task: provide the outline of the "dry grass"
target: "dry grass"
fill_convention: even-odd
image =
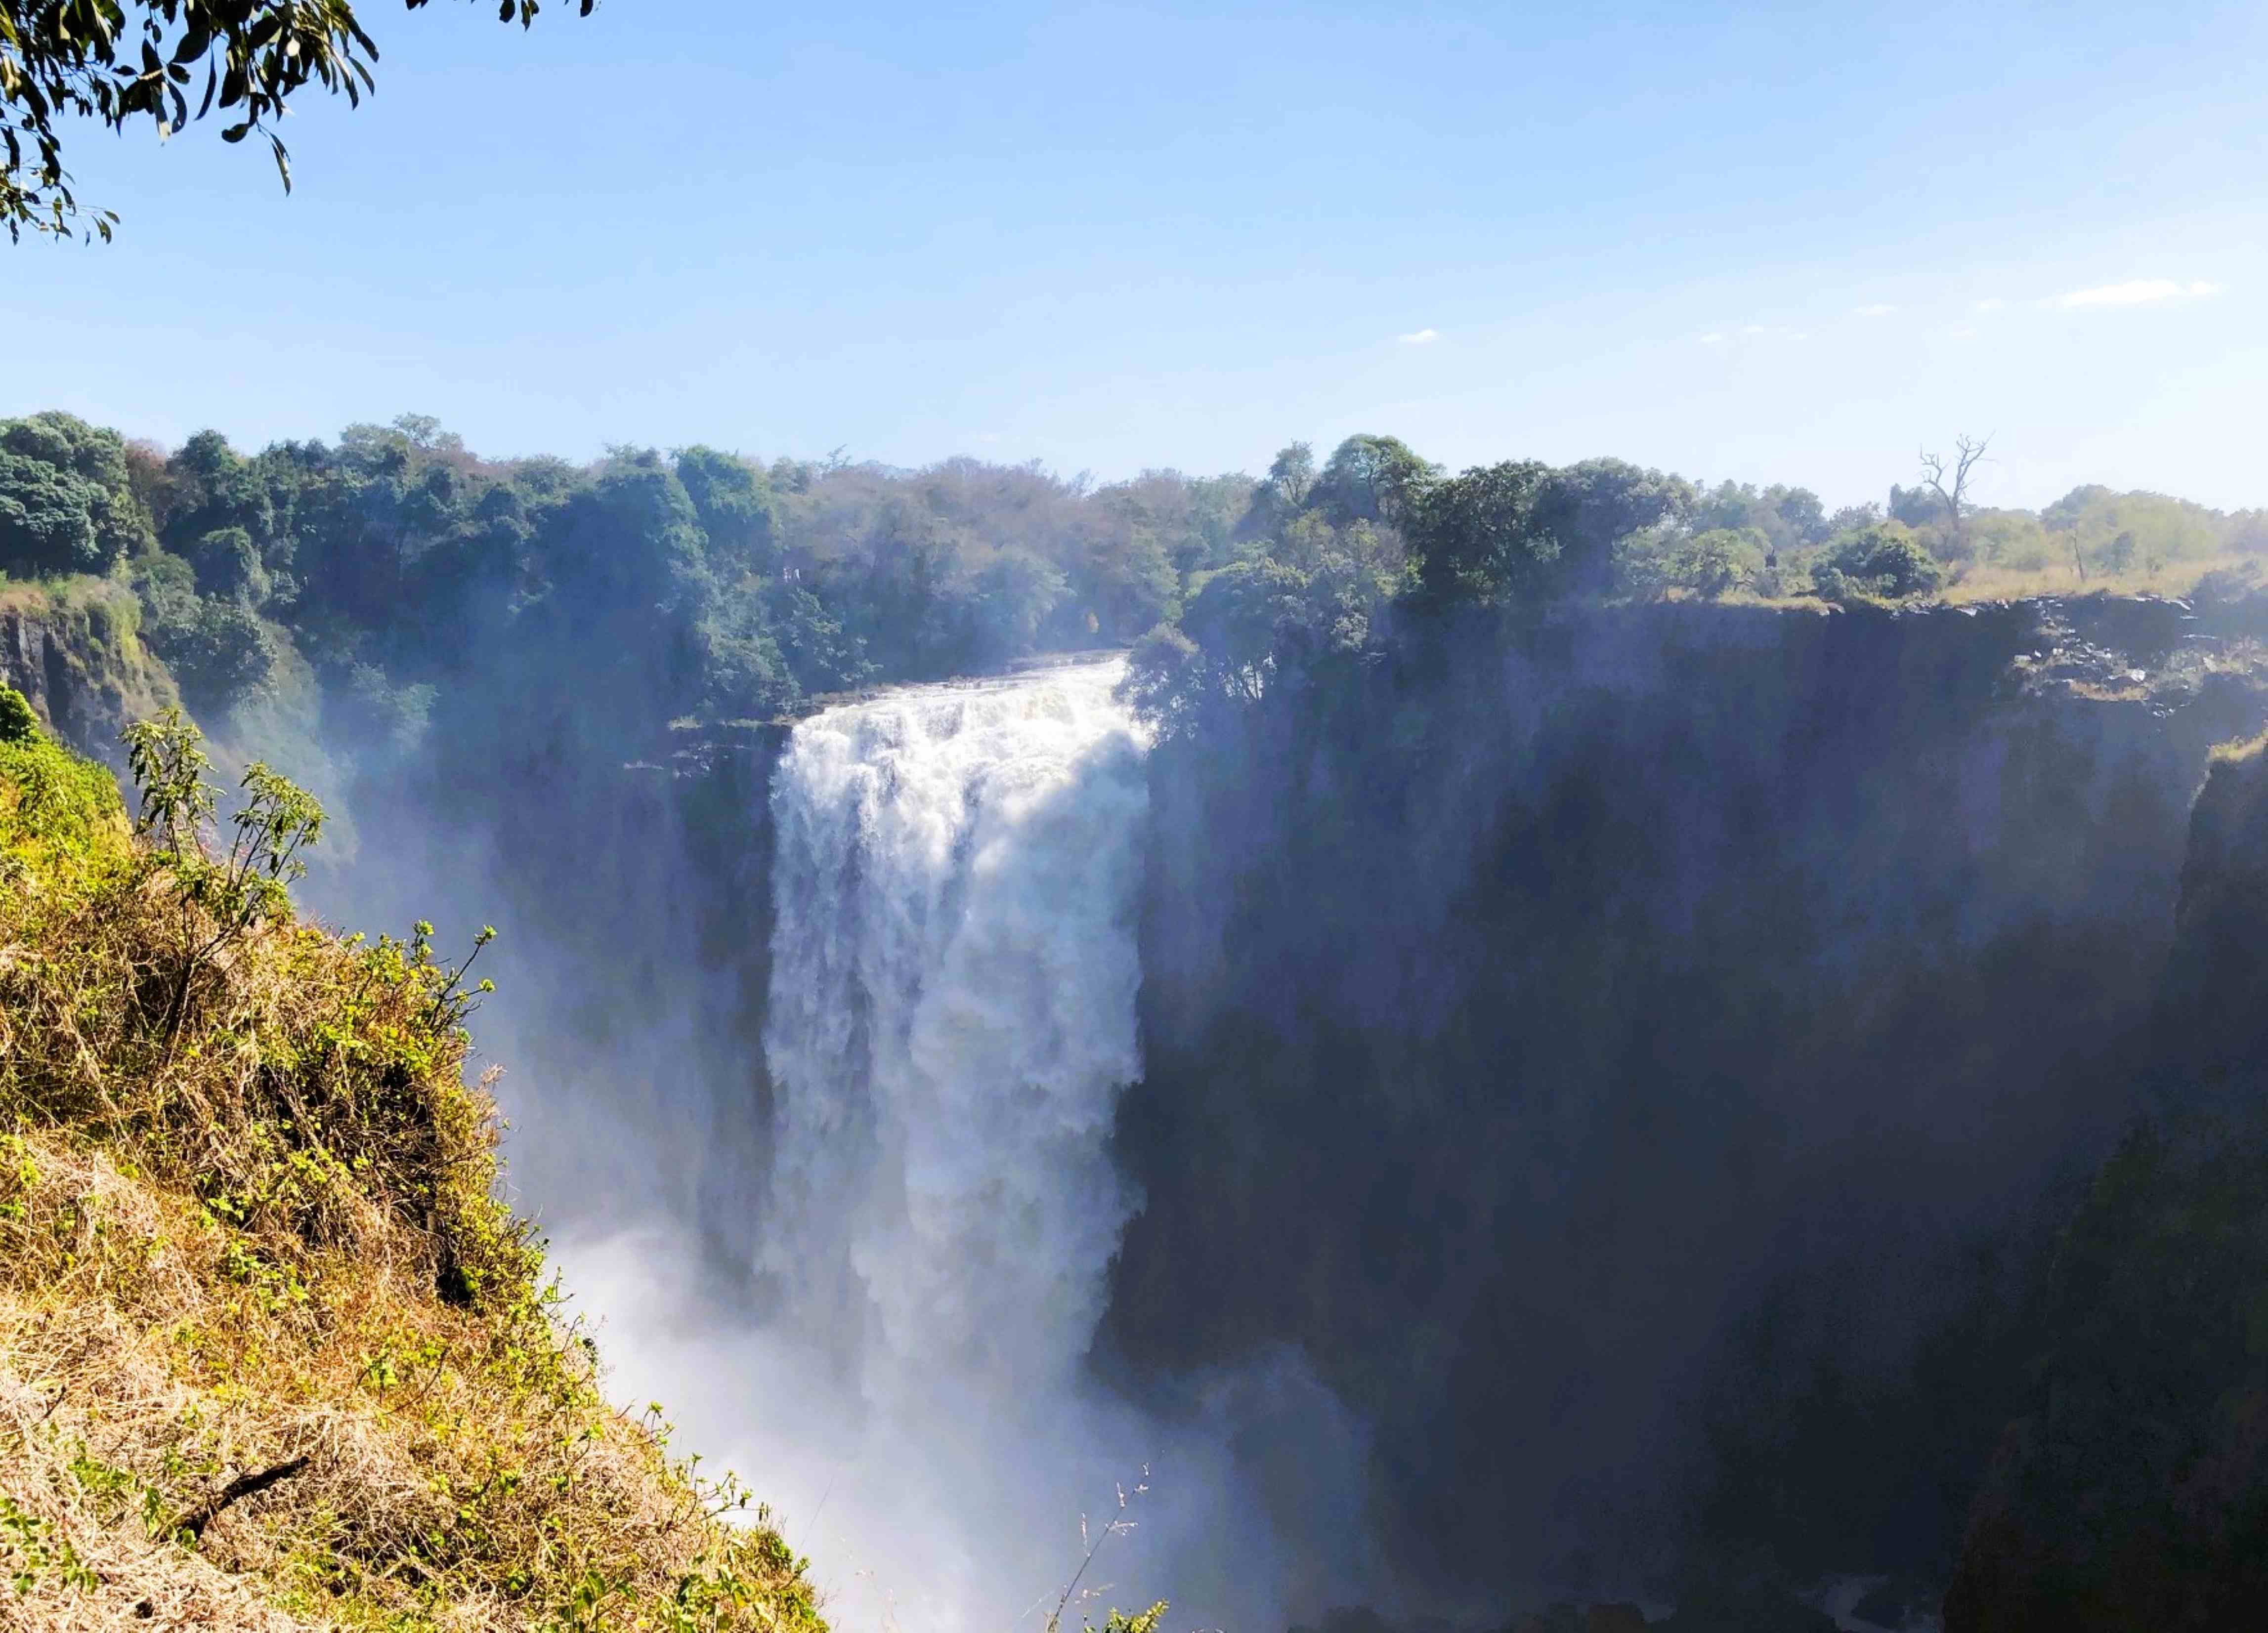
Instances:
[[[590,1344],[560,1320],[538,1246],[495,1197],[495,1120],[487,1094],[462,1081],[465,1040],[450,970],[418,940],[368,945],[289,921],[266,923],[195,978],[187,1020],[169,1047],[159,1024],[182,906],[160,861],[128,840],[115,808],[28,812],[7,752],[0,760],[0,1624],[30,1627],[341,1627],[390,1629],[820,1629],[802,1568],[758,1511],[739,1525],[739,1488],[698,1480],[666,1455],[665,1426],[607,1405]]]
[[[2067,561],[2032,570],[1976,563],[1955,570],[1944,586],[1918,600],[1958,606],[2052,596],[2062,597],[2104,592],[2116,596],[2156,595],[2174,599],[2188,599],[2202,578],[2213,572],[2260,571],[2264,559],[2257,554],[2228,553],[2167,563],[2154,574],[2139,567],[2123,574],[2108,574],[2091,568],[2083,584]],[[1811,594],[1764,595],[1742,589],[1717,598],[1723,604],[1825,611],[1825,604]],[[1667,600],[1702,600],[1688,592],[1672,591]]]
[[[2067,561],[2031,570],[1987,564],[1972,564],[1941,592],[1942,600],[1959,604],[2051,595],[2089,594],[2102,591],[2115,596],[2159,595],[2176,599],[2189,597],[2199,579],[2210,573],[2260,567],[2260,556],[2231,553],[2168,563],[2154,573],[2139,567],[2122,574],[2107,574],[2091,568],[2083,584]]]
[[[2241,764],[2258,760],[2268,747],[2268,728],[2259,733],[2246,739],[2232,740],[2213,746],[2209,754],[2209,764]]]

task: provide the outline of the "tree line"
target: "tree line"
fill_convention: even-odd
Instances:
[[[168,451],[52,411],[0,423],[0,572],[19,579],[97,574],[130,585],[141,637],[172,669],[194,711],[213,718],[278,698],[321,712],[328,737],[367,745],[414,739],[438,692],[479,684],[556,687],[628,739],[674,717],[710,721],[777,717],[830,692],[984,669],[1037,651],[1125,644],[1179,612],[1182,584],[1233,561],[1252,482],[1159,471],[1107,486],[960,458],[915,472],[839,460],[759,461],[707,447],[615,450],[588,466],[547,458],[485,460],[428,417],[350,427],[334,442],[285,441],[249,454],[208,430]]]
[[[1287,445],[1261,478],[1155,470],[1109,485],[960,457],[915,471],[842,459],[760,460],[711,447],[616,448],[594,462],[480,457],[432,418],[416,416],[246,452],[209,430],[169,451],[57,411],[0,422],[0,571],[17,579],[89,573],[129,585],[141,637],[172,669],[193,710],[218,722],[252,704],[283,710],[368,753],[415,741],[439,694],[473,685],[571,696],[584,725],[619,746],[671,719],[718,722],[792,715],[828,693],[986,669],[1035,653],[1132,645],[1131,696],[1167,728],[1322,665],[1376,661],[1412,619],[1467,607],[1511,609],[1576,597],[1913,598],[1983,566],[2118,576],[2232,551],[2268,551],[2263,512],[2223,515],[2174,498],[2081,487],[2040,512],[1980,508],[1966,499],[1970,445],[1953,479],[1890,488],[1888,502],[1831,511],[1802,486],[1697,482],[1617,460],[1508,460],[1450,474],[1392,436],[1351,436],[1319,462],[1308,444]]]
[[[1838,603],[1914,600],[1987,570],[2021,587],[2024,575],[2054,573],[2080,586],[2108,578],[2154,580],[2162,569],[2230,554],[2268,555],[2268,511],[2224,513],[2166,496],[2081,486],[2041,511],[1977,507],[1968,490],[1987,440],[1962,438],[1951,463],[1924,452],[1916,484],[1890,486],[1887,501],[1828,510],[1815,491],[1788,484],[1704,483],[1606,457],[1556,467],[1534,460],[1502,461],[1449,474],[1392,437],[1359,436],[1345,439],[1319,467],[1310,445],[1294,442],[1277,455],[1239,525],[1239,559],[1185,583],[1182,617],[1148,634],[1134,651],[1128,690],[1139,710],[1168,732],[1189,728],[1213,707],[1254,702],[1268,687],[1382,660],[1427,620],[1472,608],[1509,613],[1572,599],[1811,598]],[[2232,570],[2249,582],[2250,561]]]

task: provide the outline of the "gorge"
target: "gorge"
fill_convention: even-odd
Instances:
[[[2140,1517],[2157,1605],[2227,1587],[2267,1479],[2241,1428],[2257,1399],[2256,1207],[2257,736],[2268,717],[2257,517],[2095,488],[2003,520],[2126,580],[2066,593],[1904,494],[1830,516],[1806,489],[1696,486],[1612,460],[1439,472],[1392,438],[1351,437],[1319,471],[1295,444],[1261,482],[1154,473],[1104,489],[964,460],[916,472],[624,449],[593,465],[479,459],[423,419],[240,456],[214,434],[167,455],[57,413],[0,430],[114,560],[0,588],[0,663],[27,719],[116,764],[119,728],[184,701],[231,766],[262,760],[315,791],[330,812],[299,899],[330,921],[460,950],[500,924],[470,1038],[511,1120],[504,1195],[541,1231],[624,1400],[670,1402],[685,1446],[746,1475],[847,1626],[997,1627],[1171,1601],[1196,1626],[1491,1633],[1558,1602],[1698,1632],[1845,1622],[1977,1633],[2107,1590],[2073,1538],[2098,1502]]]
[[[2250,1633],[2268,1626],[2268,518],[2257,405],[2268,359],[2268,8],[2085,6],[608,4],[608,0],[0,0],[0,1633]]]
[[[1152,1463],[1152,1521],[1121,1556],[1130,1598],[1171,1597],[1225,1626],[1258,1626],[1365,1602],[1475,1626],[1555,1594],[1670,1601],[1696,1559],[1764,1559],[1789,1583],[1884,1578],[1940,1593],[1959,1556],[1972,1497],[2024,1387],[2023,1276],[2124,1128],[2178,1099],[2153,1063],[2195,793],[2213,748],[2268,723],[2255,656],[2260,605],[2095,599],[1891,612],[1655,606],[1452,629],[1404,666],[1264,702],[1236,738],[1139,745],[1099,663],[880,695],[777,731],[683,745],[648,769],[570,765],[547,797],[493,802],[479,850],[416,847],[364,811],[365,850],[407,857],[513,931],[482,1043],[511,1066],[514,1173],[596,1308],[628,1381],[681,1401],[698,1444],[760,1474],[850,1604],[920,1604],[928,1626],[1014,1616],[1071,1573],[1077,1520]]]

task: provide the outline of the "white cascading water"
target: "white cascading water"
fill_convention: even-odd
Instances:
[[[1282,1606],[1311,1600],[1359,1564],[1361,1436],[1297,1362],[1276,1356],[1197,1383],[1169,1426],[1087,1381],[1082,1366],[1107,1298],[1107,1269],[1136,1202],[1108,1149],[1120,1092],[1139,1076],[1136,923],[1147,795],[1140,733],[1113,696],[1123,659],[1035,670],[1007,679],[901,689],[799,724],[771,783],[775,922],[765,1051],[775,1093],[774,1158],[758,1250],[759,1315],[736,1320],[702,1284],[692,1255],[663,1234],[632,1232],[571,1250],[574,1277],[608,1313],[618,1387],[670,1400],[695,1443],[767,1497],[792,1546],[809,1555],[837,1633],[1012,1633],[1041,1628],[1080,1562],[1082,1526],[1116,1519],[1115,1488],[1155,1468],[1136,1534],[1115,1539],[1082,1584],[1122,1607],[1162,1597],[1235,1633],[1280,1633]],[[1242,1471],[1245,1461],[1275,1465],[1281,1477],[1264,1493]]]
[[[784,1291],[784,1321],[842,1346],[867,1401],[885,1411],[932,1399],[940,1382],[1006,1400],[1057,1388],[1085,1351],[1101,1310],[1104,1274],[1131,1204],[1106,1151],[1119,1091],[1138,1077],[1136,906],[1146,788],[1133,725],[1112,695],[1121,663],[1078,664],[995,682],[921,688],[826,712],[799,725],[773,780],[775,932],[766,1053],[780,1109],[762,1265]]]

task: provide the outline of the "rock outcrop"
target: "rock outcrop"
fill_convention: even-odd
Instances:
[[[114,763],[119,758],[118,734],[125,725],[180,701],[173,679],[139,640],[137,606],[130,591],[107,580],[72,580],[58,589],[12,588],[0,602],[0,680],[23,693],[49,731],[78,751]]]
[[[1944,1612],[1946,1633],[2231,1633],[2258,1627],[2268,1612],[2268,761],[2257,742],[2218,756],[2195,808],[2152,1062],[2161,1111],[2104,1166],[2058,1245],[2042,1298],[2040,1356],[2029,1411],[2008,1427],[1979,1494]]]

